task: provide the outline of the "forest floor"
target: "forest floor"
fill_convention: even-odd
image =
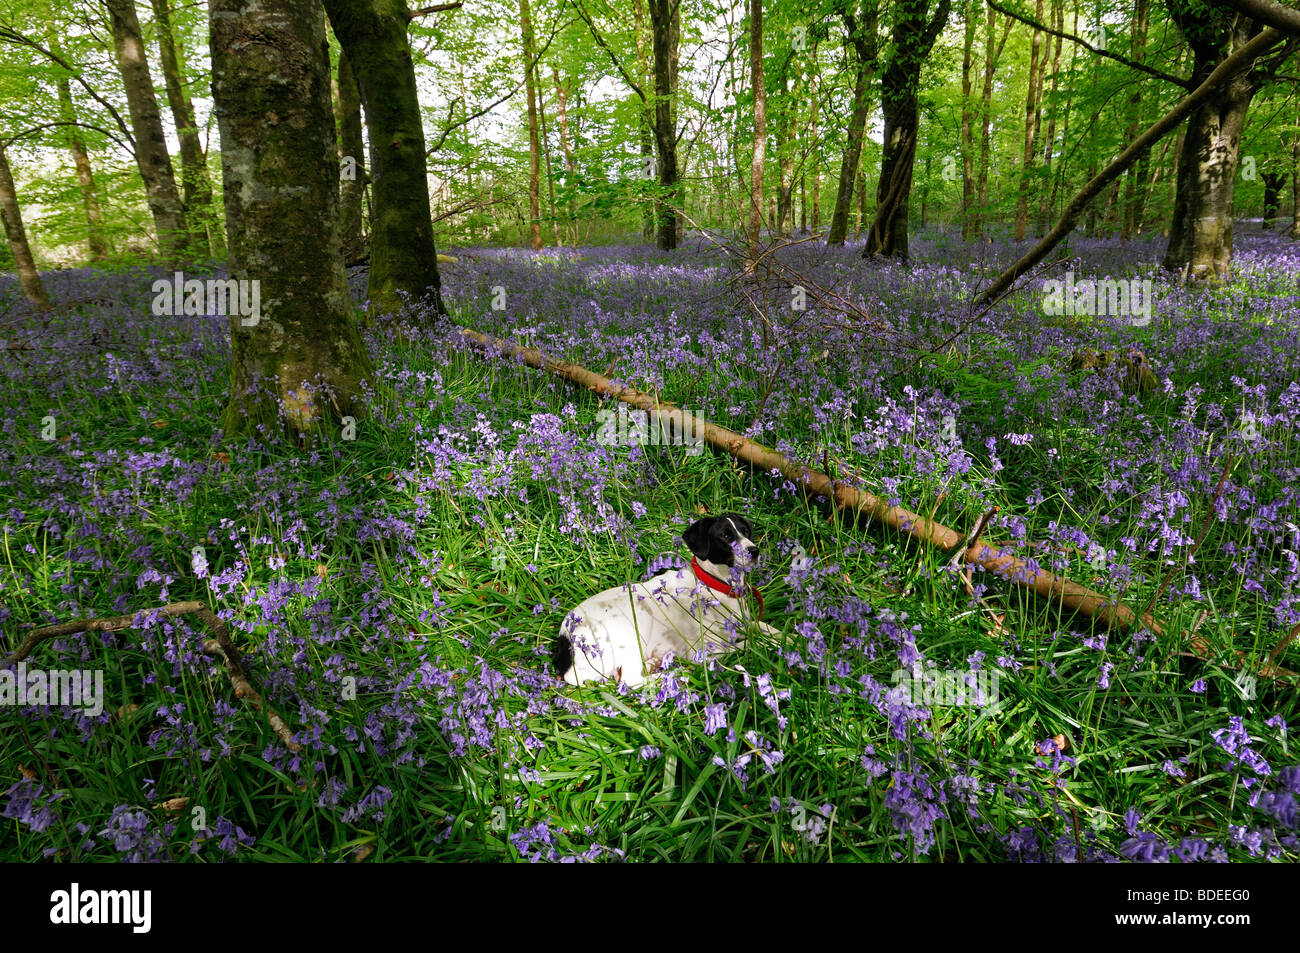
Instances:
[[[232,446],[216,434],[230,362],[227,318],[152,314],[154,268],[47,273],[58,311],[44,322],[26,313],[13,279],[1,279],[0,650],[12,651],[32,627],[200,599],[228,624],[254,686],[295,731],[292,749],[233,689],[195,616],[144,615],[136,628],[53,639],[34,648],[25,669],[102,672],[102,711],[20,698],[0,679],[0,859],[286,859],[1299,860],[1300,758],[1288,752],[1298,681],[1261,675],[1267,661],[1300,670],[1300,638],[1278,650],[1300,614],[1300,244],[1241,225],[1233,281],[1211,291],[1179,287],[1156,269],[1164,243],[1073,239],[1066,258],[984,315],[966,303],[1018,250],[923,234],[908,265],[861,262],[858,247],[791,246],[770,256],[785,280],[759,285],[716,248],[447,249],[443,291],[456,323],[519,341],[652,393],[961,532],[997,506],[983,539],[1159,618],[1164,634],[1095,630],[988,573],[965,578],[936,553],[837,514],[784,479],[687,446],[632,446],[598,437],[608,400],[514,361],[491,358],[414,310],[365,331],[384,385],[355,434],[300,453],[272,438]],[[679,533],[701,513],[745,512],[762,536],[766,619],[781,635],[703,664],[680,658],[643,689],[557,686],[546,659],[565,612],[592,593],[686,563]],[[1048,282],[1122,281],[1129,314],[1059,314]],[[1131,350],[1145,354],[1155,387],[1134,387]],[[1106,366],[1075,368],[1083,349],[1116,353]],[[366,275],[350,275],[360,305]]]

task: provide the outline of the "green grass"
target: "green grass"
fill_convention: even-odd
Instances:
[[[165,662],[157,646],[170,639],[191,655],[205,632],[192,620],[84,640],[86,659],[59,642],[39,647],[27,663],[104,669],[113,719],[87,739],[57,710],[0,735],[0,777],[16,782],[20,766],[60,793],[57,824],[40,834],[11,819],[0,826],[0,856],[13,860],[114,858],[109,843],[83,854],[78,822],[97,834],[116,805],[133,805],[162,826],[171,856],[184,860],[194,836],[192,807],[232,820],[257,840],[236,856],[263,860],[519,860],[508,836],[546,821],[564,854],[598,843],[636,860],[1003,860],[999,835],[1024,826],[1117,852],[1129,807],[1162,836],[1228,840],[1230,825],[1260,821],[1209,733],[1241,714],[1262,753],[1279,766],[1295,760],[1264,717],[1296,714],[1295,688],[1261,679],[1257,699],[1242,697],[1233,669],[1178,653],[1201,607],[1185,600],[1162,610],[1167,637],[1147,647],[1140,665],[1121,652],[1134,636],[1114,632],[1104,653],[1065,633],[1073,621],[1018,589],[994,583],[979,609],[942,569],[947,558],[878,533],[714,454],[691,456],[676,448],[610,462],[605,501],[634,525],[637,551],[609,532],[583,539],[563,530],[564,507],[546,478],[525,478],[487,502],[464,491],[489,456],[452,470],[442,493],[418,484],[432,469],[409,425],[435,432],[468,405],[502,424],[576,405],[576,431],[595,419],[597,399],[525,368],[397,344],[387,357],[414,370],[441,373],[443,392],[398,427],[363,427],[356,442],[310,460],[265,449],[208,469],[182,497],[167,467],[139,475],[101,469],[97,491],[140,499],[151,517],[135,529],[174,575],[166,595],[235,610],[253,681],[274,701],[267,679],[287,666],[301,673],[302,710],[280,709],[292,725],[316,727],[329,749],[294,759],[262,756],[275,737],[213,665]],[[492,704],[507,720],[491,747],[453,754],[430,690],[402,680],[425,664],[454,682],[475,679],[483,666],[502,673],[538,672],[565,612],[594,591],[640,577],[646,558],[665,551],[698,511],[744,510],[768,535],[778,574],[766,590],[767,620],[782,632],[779,644],[757,639],[710,670],[686,666],[676,676],[701,696],[683,707],[644,704],[605,685],[570,692],[577,710],[535,706],[506,687]],[[819,620],[828,651],[854,658],[847,676],[787,666],[782,654],[807,645],[795,627],[805,619],[773,543],[798,538],[818,558],[817,593],[823,606],[859,599],[921,625],[920,648],[942,668],[961,668],[974,653],[1015,657],[1021,669],[1003,673],[997,708],[935,707],[922,735],[899,740],[877,707],[851,690],[866,674],[889,686],[895,658],[852,656],[853,626]],[[1062,427],[1006,460],[991,497],[943,492],[931,476],[907,475],[897,491],[909,505],[961,530],[990,499],[1026,519],[1031,540],[1055,520],[1087,527],[1122,509],[1096,494],[1110,452],[1093,433]],[[14,623],[66,617],[67,599],[106,615],[117,596],[133,611],[152,604],[129,571],[104,589],[104,572],[69,554],[83,543],[69,525],[54,533],[40,514],[28,513],[0,536],[0,591]],[[191,466],[210,457],[209,434],[224,384],[218,375],[196,394],[123,390],[76,419],[77,447],[90,453],[156,439]],[[865,749],[940,782],[966,773],[980,780],[979,819],[949,800],[932,849],[922,852],[890,822],[888,776],[874,779],[861,764]],[[1240,647],[1257,661],[1276,643],[1267,608],[1236,584],[1206,593],[1215,610],[1199,631],[1217,648]],[[346,520],[340,533],[310,518],[321,495],[346,483],[345,506],[412,519],[412,536],[360,539]],[[202,539],[214,574],[245,558],[250,568],[240,587],[215,600],[188,568],[192,540]],[[393,792],[382,816],[343,821],[341,809],[318,803],[331,781],[347,784],[346,805],[381,787]],[[107,524],[92,545],[119,571],[140,539]],[[315,580],[319,589],[286,599],[264,620],[252,598],[277,583]],[[312,640],[311,605],[323,597],[348,624],[333,641]],[[728,693],[733,739],[703,733],[703,704]],[[1060,734],[1074,763],[1058,771],[1036,766],[1035,743]],[[782,726],[739,667],[790,692]],[[967,398],[993,403],[994,378],[946,373]],[[1143,579],[1115,593],[1144,606],[1165,567],[1150,560]],[[898,459],[867,459],[839,445],[841,460],[863,473],[894,472]],[[665,397],[708,392],[708,379],[681,373],[667,382]],[[1082,583],[1114,589],[1075,552],[1062,570]],[[767,774],[745,734],[755,730],[784,756]],[[816,842],[795,826],[826,803],[835,813]],[[811,450],[827,440],[792,417],[785,436]],[[187,737],[174,755],[150,747],[150,735],[174,729]],[[1156,430],[1173,426],[1178,408],[1152,401]],[[375,723],[381,743],[412,756],[400,765],[364,734]],[[301,658],[277,654],[288,636],[308,636]],[[337,671],[358,676],[355,699],[339,691]],[[723,766],[751,753],[745,784]],[[1185,779],[1167,777],[1159,765],[1184,757]],[[241,529],[238,545],[212,532],[226,521]],[[25,449],[34,456],[60,450],[33,437]],[[1045,456],[1048,445],[1070,453],[1065,469]],[[437,593],[442,627],[422,620]],[[181,704],[182,724],[170,727],[162,710]],[[180,814],[160,806],[176,796],[191,799]],[[1050,489],[1034,508],[1024,502],[1038,484]],[[1114,664],[1108,689],[1098,687],[1104,660]],[[1218,541],[1249,528],[1214,526]],[[300,546],[282,542],[295,517]],[[1104,529],[1109,541],[1126,534],[1122,522]],[[225,856],[210,840],[197,856]],[[1194,527],[1210,501],[1192,508]],[[1199,559],[1224,559],[1207,545]]]

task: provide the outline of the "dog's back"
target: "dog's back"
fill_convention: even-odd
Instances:
[[[646,581],[607,590],[590,597],[567,615],[550,653],[556,674],[572,685],[606,678],[620,680],[633,687],[644,682],[646,669],[653,670],[667,653],[690,656],[698,650],[730,650],[744,645],[741,601],[702,587],[689,569],[672,570]]]

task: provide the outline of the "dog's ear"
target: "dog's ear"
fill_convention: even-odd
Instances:
[[[682,537],[687,546],[696,557],[706,558],[710,549],[710,543],[709,532],[717,518],[713,517],[706,517],[695,522],[683,532]]]

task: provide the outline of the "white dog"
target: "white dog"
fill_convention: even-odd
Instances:
[[[668,653],[691,658],[699,651],[714,654],[743,647],[747,623],[762,615],[761,595],[743,583],[743,568],[750,565],[757,551],[749,522],[737,513],[699,519],[682,536],[695,557],[688,568],[667,571],[646,581],[608,589],[585,600],[567,615],[551,654],[557,674],[572,686],[606,678],[635,687],[641,685]],[[757,613],[746,603],[746,596],[753,594],[757,603]],[[777,634],[772,627],[756,622],[765,633]]]

